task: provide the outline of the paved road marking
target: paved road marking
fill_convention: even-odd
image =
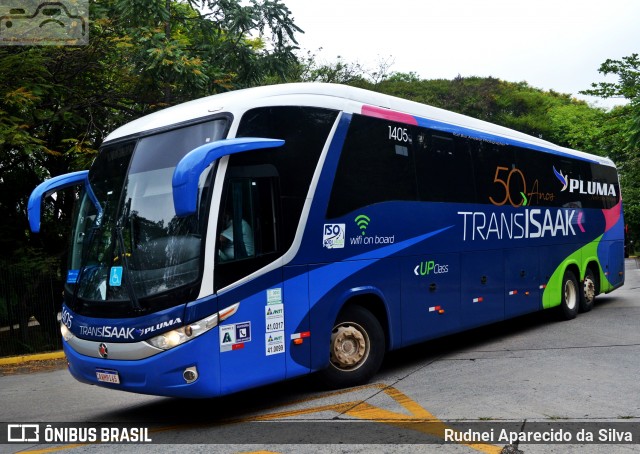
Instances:
[[[270,421],[324,412],[332,412],[357,419],[385,424],[400,428],[413,430],[443,439],[445,429],[449,428],[454,430],[428,411],[418,403],[397,389],[388,385],[377,383],[328,393],[310,398],[294,401],[275,408],[280,408],[316,402],[325,399],[343,395],[347,395],[364,390],[379,389],[377,393],[367,399],[384,393],[409,413],[402,413],[375,406],[363,400],[350,400],[343,402],[275,412],[220,421],[215,425],[239,424],[249,422]],[[460,444],[477,451],[489,454],[500,454],[502,447],[490,444],[461,442]],[[187,428],[212,426],[208,424],[183,424],[149,429],[150,434]],[[93,443],[59,446],[41,450],[21,451],[25,454],[39,454],[72,449]],[[244,454],[267,454],[271,451],[251,451]]]
[[[417,431],[444,439],[444,432],[446,428],[451,428],[428,411],[418,403],[400,391],[393,387],[382,384],[371,384],[314,397],[309,399],[294,402],[286,405],[288,406],[353,392],[365,389],[377,388],[390,397],[408,411],[409,415],[396,412],[372,405],[363,401],[351,401],[313,407],[273,413],[238,419],[237,422],[263,421],[273,420],[322,412],[331,411],[363,420],[373,421],[398,427]],[[501,453],[502,447],[494,445],[479,443],[459,443],[481,452],[492,454]]]

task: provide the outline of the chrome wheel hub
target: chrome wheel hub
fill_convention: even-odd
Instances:
[[[590,279],[585,279],[584,284],[584,295],[587,302],[591,302],[595,297],[595,286],[594,282]]]
[[[570,309],[574,309],[577,303],[577,295],[576,288],[573,282],[567,279],[564,286],[564,297],[566,305]]]
[[[369,354],[368,339],[365,332],[357,325],[344,323],[337,326],[333,331],[331,337],[331,363],[336,367],[340,369],[348,369],[352,370],[358,368],[364,361]]]

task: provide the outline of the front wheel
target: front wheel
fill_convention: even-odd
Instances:
[[[590,311],[593,307],[595,298],[597,294],[595,277],[591,269],[587,268],[580,297],[580,312],[586,312]]]
[[[382,363],[385,351],[385,339],[383,330],[378,320],[372,313],[360,306],[350,306],[343,310],[336,321],[330,337],[330,365],[320,373],[325,384],[331,387],[339,388],[360,385],[366,383],[375,375]]]
[[[566,320],[574,319],[578,315],[579,305],[580,293],[577,279],[572,271],[566,269],[565,271],[562,283],[561,304],[560,306],[562,318]]]

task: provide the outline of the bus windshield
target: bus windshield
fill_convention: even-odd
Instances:
[[[89,173],[89,185],[84,189],[77,208],[69,258],[69,272],[66,289],[72,296],[72,306],[88,308],[118,302],[123,304],[110,305],[111,312],[119,307],[152,311],[167,307],[164,299],[161,307],[155,307],[150,297],[183,287],[198,280],[200,272],[200,248],[203,225],[199,222],[202,212],[184,217],[176,217],[172,197],[172,177],[174,168],[182,157],[197,146],[223,138],[228,126],[228,119],[219,119],[102,147]],[[181,303],[180,298],[171,298],[172,306]],[[201,182],[200,190],[205,189],[205,182]]]

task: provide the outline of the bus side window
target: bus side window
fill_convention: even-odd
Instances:
[[[229,179],[225,185],[218,221],[217,256],[215,286],[217,290],[255,271],[273,259],[275,253],[279,252],[277,185],[277,177],[241,177]]]
[[[470,144],[473,157],[473,164],[475,176],[475,181],[478,203],[491,204],[498,206],[515,206],[522,203],[522,196],[519,192],[525,190],[523,176],[516,163],[513,149],[506,145],[476,140],[472,140]]]
[[[416,166],[419,197],[421,201],[443,202],[472,203],[476,202],[476,191],[474,185],[474,172],[467,139],[455,137],[448,133],[435,131],[431,133],[425,129],[420,129],[417,135]]]
[[[255,252],[254,247],[253,219],[252,207],[250,201],[247,203],[249,192],[250,180],[242,179],[231,180],[227,188],[226,195],[219,218],[219,240],[218,257],[221,262],[241,259],[253,256]]]
[[[329,219],[338,217],[366,206],[389,201],[417,201],[417,193],[413,152],[413,126],[391,121],[354,114],[345,141],[336,172],[326,215]]]

